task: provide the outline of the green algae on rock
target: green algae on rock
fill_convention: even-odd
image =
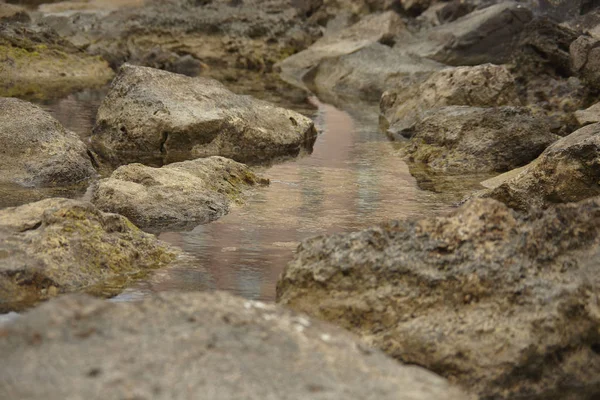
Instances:
[[[22,309],[59,293],[79,291],[92,291],[98,286],[108,282],[126,284],[127,279],[150,269],[164,266],[175,258],[176,252],[153,236],[142,232],[124,217],[100,211],[90,203],[58,198],[52,198],[14,208],[0,209],[0,308],[0,312]]]
[[[138,226],[145,229],[186,229],[215,220],[229,212],[230,204],[242,202],[244,192],[251,187],[260,184],[268,184],[268,180],[258,177],[246,166],[229,159],[217,156],[171,164],[157,169],[139,164],[131,164],[119,167],[109,178],[103,179],[96,185],[91,200],[98,208],[104,211],[117,213],[125,216]]]
[[[68,295],[53,300],[0,327],[0,352],[3,361],[0,365],[0,398],[20,400],[82,398],[92,400],[137,398],[161,400],[188,399],[219,400],[301,400],[334,399],[357,400],[467,400],[472,399],[437,375],[416,366],[403,365],[364,344],[346,331],[275,305],[244,299],[220,292],[197,293],[164,293],[139,302],[108,302],[80,295]]]
[[[503,204],[492,199],[476,199],[447,215],[400,222],[391,222],[358,232],[319,236],[302,242],[293,261],[289,263],[279,279],[277,293],[279,303],[318,318],[339,324],[401,361],[430,369],[485,399],[596,399],[600,394],[600,359],[598,352],[600,321],[598,294],[600,287],[600,197],[580,202],[560,205],[542,212],[520,215]]]
[[[33,26],[22,24],[0,24],[0,96],[10,97],[15,96],[37,99],[51,98],[86,88],[102,86],[108,82],[114,75],[107,63],[99,57],[89,55],[58,36],[54,31],[45,27]]]

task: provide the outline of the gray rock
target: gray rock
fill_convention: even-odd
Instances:
[[[0,184],[14,183],[28,187],[66,186],[85,180],[95,175],[95,171],[85,145],[75,133],[66,130],[57,120],[37,106],[27,102],[13,98],[0,98],[0,146],[2,147],[0,161]]]
[[[147,270],[165,265],[173,259],[176,253],[153,236],[142,232],[121,215],[102,213],[90,203],[67,199],[53,198],[17,207],[0,210],[0,313],[25,308],[36,302],[61,293],[77,291],[93,291],[105,284],[112,291],[117,291],[125,285],[130,278]]]
[[[415,56],[409,56],[403,55],[387,46],[379,43],[374,43],[355,52],[345,55],[325,59],[305,76],[304,80],[312,91],[320,95],[335,95],[352,99],[360,98],[367,101],[378,101],[385,90],[390,87],[399,88],[407,87],[425,80],[434,72],[439,70],[444,66],[433,61]]]
[[[517,93],[514,79],[506,67],[487,64],[473,67],[461,67],[444,69],[431,75],[425,82],[407,87],[390,88],[382,96],[380,105],[382,126],[392,137],[411,129],[420,118],[421,113],[429,109],[454,105],[462,105],[480,107],[494,107],[508,105],[521,105]]]
[[[403,152],[411,162],[426,164],[431,170],[455,173],[462,172],[478,173],[491,171],[502,172],[527,164],[538,156],[551,144],[560,137],[550,133],[548,124],[542,119],[534,117],[527,109],[511,107],[480,108],[464,106],[450,106],[431,110],[423,114],[421,119],[411,130],[412,137]]]
[[[316,138],[316,130],[311,120],[299,114],[247,96],[235,95],[215,80],[204,78],[192,78],[151,68],[124,65],[120,70],[98,112],[92,138],[92,146],[102,156],[117,163],[154,160],[165,163],[200,157],[219,155],[243,162],[270,162],[273,158],[295,156],[304,151],[310,151]]]
[[[148,398],[156,399],[257,400],[355,399],[360,400],[456,400],[469,398],[448,384],[446,380],[419,367],[402,365],[375,350],[369,348],[345,331],[274,305],[250,301],[217,292],[212,293],[164,294],[136,303],[111,303],[82,296],[66,296],[52,301],[1,327],[0,353],[4,359],[0,369],[0,397],[8,399],[56,399],[75,398],[98,399]]]
[[[134,224],[145,229],[152,228],[185,229],[213,221],[229,212],[230,204],[241,202],[244,191],[257,184],[268,184],[268,180],[260,178],[244,165],[222,157],[211,157],[171,164],[160,168],[154,168],[138,164],[131,164],[119,167],[109,178],[103,179],[98,183],[90,201],[103,211],[120,214],[130,219]]]
[[[305,50],[293,55],[275,66],[281,70],[281,77],[289,82],[303,88],[305,75],[318,65],[324,60],[351,54],[375,43],[393,41],[400,37],[405,38],[410,35],[400,17],[392,11],[369,15],[353,25],[334,34],[324,36]]]
[[[600,124],[592,124],[580,129],[556,142],[549,147],[535,160],[522,169],[516,176],[512,173],[494,179],[494,185],[484,185],[492,188],[479,193],[478,196],[494,198],[505,203],[510,207],[520,210],[525,210],[539,208],[545,208],[555,204],[573,202],[600,195]]]
[[[478,199],[447,215],[406,222],[393,222],[359,232],[321,236],[306,240],[300,245],[294,260],[286,267],[278,283],[277,294],[279,303],[318,318],[336,323],[352,331],[399,360],[427,368],[444,376],[479,395],[483,399],[592,399],[600,397],[600,365],[599,348],[600,310],[598,306],[600,251],[600,198],[563,206],[521,217],[501,203],[488,199]]]
[[[596,90],[600,88],[600,40],[591,36],[582,35],[573,42],[570,47],[570,52],[573,72],[583,79],[586,83]]]
[[[521,33],[526,25],[532,18],[532,12],[524,5],[511,1],[507,1],[480,10],[474,11],[450,23],[438,26],[415,35],[412,41],[398,41],[395,47],[404,52],[429,58],[442,63],[455,66],[466,65],[476,65],[486,63],[502,64],[510,61]]]

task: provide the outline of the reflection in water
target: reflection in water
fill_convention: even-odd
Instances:
[[[277,165],[265,171],[264,175],[271,179],[271,186],[254,191],[245,206],[233,209],[230,214],[211,224],[198,226],[191,232],[161,234],[160,238],[184,249],[190,256],[170,267],[159,271],[129,288],[114,300],[136,299],[154,291],[222,289],[247,297],[265,300],[274,300],[276,281],[282,269],[291,259],[299,241],[315,235],[360,229],[387,220],[434,213],[445,208],[447,203],[436,194],[419,190],[406,165],[397,155],[396,144],[389,142],[377,129],[377,109],[360,110],[352,115],[325,104],[320,104],[316,121],[321,132],[311,156]]]

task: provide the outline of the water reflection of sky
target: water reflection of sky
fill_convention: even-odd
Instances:
[[[315,120],[321,132],[311,156],[277,165],[263,172],[272,182],[270,187],[258,190],[251,194],[246,205],[234,209],[230,214],[211,224],[199,226],[189,232],[170,232],[161,234],[160,238],[184,249],[190,256],[170,267],[157,272],[126,290],[118,299],[134,299],[154,291],[222,289],[250,298],[273,300],[277,278],[286,264],[292,257],[299,241],[315,235],[360,229],[383,221],[427,214],[446,208],[445,204],[435,194],[419,190],[406,165],[397,155],[397,149],[377,130],[377,109],[361,110],[352,115],[321,103]]]

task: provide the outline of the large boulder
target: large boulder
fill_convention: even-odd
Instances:
[[[321,236],[306,240],[300,245],[293,261],[289,263],[278,282],[277,295],[279,303],[318,318],[336,323],[354,332],[400,361],[425,367],[444,376],[479,395],[483,399],[591,399],[600,397],[600,359],[599,352],[600,312],[597,293],[600,289],[600,198],[562,206],[522,217],[501,203],[490,199],[478,199],[447,215],[406,222],[393,222],[359,232]]]
[[[25,308],[40,300],[65,292],[82,291],[93,291],[104,285],[111,290],[117,290],[125,285],[130,277],[152,268],[163,266],[174,258],[175,253],[165,244],[158,241],[154,236],[142,232],[121,215],[102,213],[90,203],[57,198],[52,198],[14,208],[7,208],[0,211],[0,313]]]
[[[291,56],[276,65],[281,71],[281,75],[286,81],[304,88],[304,79],[309,72],[323,61],[332,58],[351,54],[375,43],[384,43],[393,44],[398,37],[406,38],[410,36],[401,18],[393,11],[369,15],[347,28],[333,34],[325,36],[314,43],[307,49]]]
[[[316,130],[311,120],[299,114],[247,96],[236,95],[215,80],[204,78],[192,78],[151,68],[125,65],[119,71],[98,111],[96,124],[91,138],[93,147],[101,156],[118,163],[153,160],[160,163],[167,163],[186,159],[219,155],[243,162],[266,162],[278,157],[295,156],[306,150],[310,150],[316,138]]]
[[[448,384],[446,380],[421,368],[399,364],[378,351],[369,348],[345,331],[274,305],[250,301],[217,292],[212,293],[164,294],[136,303],[111,303],[83,296],[66,296],[52,301],[1,327],[0,353],[4,359],[0,367],[0,397],[8,399],[61,399],[71,398],[104,399],[145,398],[160,399],[253,400],[276,399],[302,400],[313,399],[400,400],[465,400],[469,398]]]
[[[517,106],[521,104],[517,92],[514,78],[505,67],[488,64],[478,66],[447,68],[433,74],[424,82],[408,86],[392,87],[383,94],[380,105],[382,126],[392,137],[397,134],[402,134],[411,129],[420,118],[421,114],[426,110],[446,106],[459,105],[480,107]]]
[[[323,96],[331,95],[353,99],[357,97],[367,101],[377,102],[385,90],[390,87],[399,88],[407,87],[425,80],[434,72],[439,71],[444,66],[433,61],[415,56],[404,55],[383,44],[375,43],[355,52],[337,57],[331,57],[322,61],[306,75],[304,81],[313,92]]]
[[[427,29],[417,34],[410,40],[398,41],[395,46],[400,50],[407,53],[429,58],[442,63],[455,66],[468,65],[476,65],[486,63],[502,64],[510,61],[521,33],[533,16],[531,10],[524,5],[513,1],[503,1],[498,4],[472,12],[450,23]]]
[[[98,57],[90,56],[69,42],[63,39],[52,30],[46,27],[42,27],[17,24],[0,24],[0,96],[15,96],[41,99],[55,97],[81,89],[105,85],[113,77],[113,72],[105,61]]]
[[[171,164],[160,168],[154,168],[138,164],[131,164],[119,167],[109,178],[103,179],[96,185],[91,201],[101,210],[120,214],[128,218],[136,225],[143,228],[155,228],[183,229],[214,221],[228,212],[231,203],[240,202],[244,191],[250,187],[260,183],[268,183],[268,180],[259,178],[246,165],[221,157],[208,158]]]
[[[96,174],[85,145],[75,133],[66,130],[57,120],[37,106],[27,102],[13,98],[0,98],[0,146],[2,147],[0,161],[0,184],[13,183],[29,187],[60,186],[71,185],[85,180]]]
[[[573,202],[600,195],[600,124],[596,123],[584,127],[552,144],[535,160],[523,168],[515,172],[508,172],[504,175],[494,178],[491,182],[483,183],[488,189],[477,195],[484,197],[490,197],[503,202],[514,209],[525,210],[532,208],[546,208],[553,204]]]
[[[411,162],[425,164],[434,171],[453,172],[470,172],[475,173],[491,171],[504,172],[526,164],[534,159],[560,137],[551,133],[545,119],[536,118],[525,108],[505,107],[482,108],[463,106],[450,106],[431,110],[423,114],[421,120],[410,130],[411,138],[408,144],[404,147],[403,152]]]

